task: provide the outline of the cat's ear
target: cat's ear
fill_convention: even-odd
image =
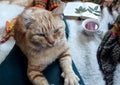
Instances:
[[[63,2],[61,2],[60,6],[59,6],[53,10],[52,11],[53,15],[57,15],[62,16],[65,6],[65,3]]]
[[[23,21],[26,28],[28,29],[30,25],[31,25],[33,20],[35,19],[27,14],[23,14]]]
[[[20,14],[16,19],[15,25],[14,26],[15,36],[19,35],[16,33],[19,33],[23,35],[26,33],[26,27],[24,25],[23,18]]]

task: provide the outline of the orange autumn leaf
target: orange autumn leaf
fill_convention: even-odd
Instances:
[[[9,23],[10,22],[6,21],[6,32],[8,32],[9,28]]]
[[[9,23],[9,21],[6,21],[6,34],[2,39],[1,41],[0,39],[0,44],[5,43],[10,37],[14,35],[14,26],[16,19],[12,19]]]
[[[15,30],[13,30],[13,29],[16,19],[13,19],[9,22],[10,21],[6,21],[6,32],[8,33]]]

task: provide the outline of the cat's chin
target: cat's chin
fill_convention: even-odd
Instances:
[[[54,44],[48,44],[46,45],[42,45],[42,48],[47,48],[45,49],[49,48],[52,48],[56,45]]]
[[[52,48],[56,45],[32,45],[31,47],[36,50],[47,49]]]
[[[47,47],[51,48],[55,46],[57,44],[55,43],[53,44],[48,44]]]

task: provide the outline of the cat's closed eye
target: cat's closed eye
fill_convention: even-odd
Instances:
[[[59,29],[55,29],[54,32],[55,33],[59,32]]]
[[[43,33],[41,33],[36,35],[43,37],[46,35]]]

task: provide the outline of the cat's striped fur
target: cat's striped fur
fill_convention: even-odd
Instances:
[[[34,7],[32,7],[24,11],[17,19],[14,28],[15,28],[15,32],[14,37],[16,41],[16,43],[27,57],[28,59],[28,69],[27,73],[29,78],[32,82],[35,85],[49,85],[48,81],[47,81],[42,72],[48,65],[54,61],[59,58],[61,69],[62,67],[62,76],[65,78],[64,85],[79,85],[78,83],[79,79],[75,74],[72,68],[72,63],[70,54],[69,49],[65,35],[65,25],[62,19],[57,15],[49,11],[42,9]],[[52,76],[51,77],[52,79]]]

